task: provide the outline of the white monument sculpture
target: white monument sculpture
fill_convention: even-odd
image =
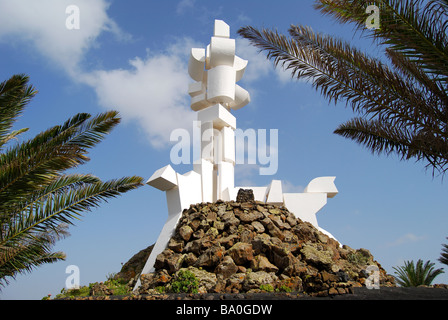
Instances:
[[[195,82],[189,86],[192,110],[196,111],[201,134],[200,149],[200,159],[193,164],[193,170],[184,174],[179,174],[169,165],[157,170],[146,183],[165,192],[168,206],[168,218],[141,273],[153,273],[156,258],[166,247],[175,229],[184,209],[195,203],[236,200],[238,189],[252,189],[255,200],[278,205],[283,205],[297,217],[312,224],[321,231],[332,237],[329,233],[318,226],[316,214],[326,203],[328,198],[334,197],[338,192],[334,184],[335,177],[322,177],[312,180],[302,193],[283,193],[281,180],[275,180],[267,187],[235,187],[234,183],[236,118],[231,114],[231,110],[237,110],[250,103],[250,94],[236,83],[242,78],[248,62],[235,55],[235,40],[230,38],[230,27],[223,21],[215,19],[214,34],[206,49],[192,48],[188,68],[190,76]],[[140,280],[138,280],[135,289],[140,286]]]

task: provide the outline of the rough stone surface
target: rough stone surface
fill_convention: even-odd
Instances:
[[[242,203],[252,201],[254,200],[254,196],[253,191],[252,189],[239,189],[236,200],[236,202]]]
[[[366,279],[370,276],[366,271],[367,266],[374,265],[378,267],[381,287],[395,287],[394,278],[387,273],[366,249],[355,250],[345,245],[341,246],[337,241],[320,232],[311,224],[297,219],[286,208],[251,200],[245,202],[242,194],[238,201],[193,204],[184,211],[174,234],[167,247],[156,259],[155,273],[141,275],[141,284],[138,294],[147,294],[162,286],[167,293],[180,270],[190,270],[199,281],[198,292],[205,293],[254,293],[269,290],[273,292],[301,292],[313,297],[325,297],[353,293],[353,289],[365,287]],[[136,281],[136,276],[130,285]]]

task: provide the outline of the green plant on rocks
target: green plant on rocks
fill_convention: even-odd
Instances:
[[[260,290],[262,290],[268,292],[274,292],[274,289],[272,285],[268,284],[263,284],[261,285],[260,286]]]
[[[196,277],[191,271],[187,270],[180,270],[177,274],[177,276],[175,280],[171,283],[171,291],[175,293],[198,293],[199,283],[198,279]]]
[[[369,258],[363,254],[359,252],[354,252],[356,253],[351,253],[347,256],[347,260],[352,263],[359,266],[360,265],[367,265],[369,261]]]

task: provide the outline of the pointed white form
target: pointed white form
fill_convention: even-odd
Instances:
[[[230,26],[223,21],[221,20],[215,20],[214,29],[214,37],[230,38]]]
[[[154,266],[157,256],[167,247],[168,243],[172,236],[184,209],[189,207],[191,203],[202,203],[201,177],[199,173],[191,171],[183,175],[176,173],[169,165],[156,171],[147,183],[152,186],[157,187],[161,187],[166,193],[166,198],[168,209],[168,217],[145,265],[142,271],[142,274],[150,273],[154,271]],[[133,290],[135,290],[142,284],[139,278]],[[167,189],[170,183],[174,185],[174,178],[177,182],[171,189]],[[175,178],[172,177],[174,172]]]
[[[314,179],[308,184],[303,193],[287,193],[283,194],[284,203],[285,207],[297,217],[304,221],[306,221],[310,223],[323,233],[337,240],[333,235],[318,225],[316,214],[327,204],[327,198],[332,198],[338,194],[338,191],[334,183],[335,177],[319,177]]]
[[[332,198],[338,194],[338,191],[334,183],[335,177],[320,177],[313,179],[307,186],[304,191],[306,193],[326,193],[328,198]]]
[[[166,166],[156,171],[147,182],[147,184],[156,188],[162,191],[167,191],[173,188],[178,185],[177,179],[177,175],[173,168],[169,165]]]
[[[273,180],[270,185],[267,191],[267,196],[266,203],[278,205],[283,205],[283,199],[282,184],[280,180]]]

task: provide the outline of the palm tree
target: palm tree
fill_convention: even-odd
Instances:
[[[16,143],[6,148],[6,144],[28,129],[12,131],[12,126],[36,92],[34,88],[28,84],[29,78],[24,75],[16,75],[0,84],[0,288],[8,284],[8,279],[13,278],[20,273],[26,273],[43,264],[56,262],[65,258],[65,253],[50,251],[56,241],[67,235],[67,227],[83,213],[99,205],[100,202],[137,188],[142,184],[142,178],[134,176],[104,182],[94,176],[86,174],[65,174],[66,170],[74,168],[88,161],[87,150],[99,143],[110,130],[119,123],[120,119],[115,111],[106,112],[93,117],[85,113],[77,114],[61,125],[55,126],[22,143]]]
[[[448,244],[442,244],[443,247],[441,255],[438,260],[440,262],[443,264],[444,264],[448,265]],[[448,240],[448,237],[447,238]]]
[[[352,46],[347,42],[328,35],[316,33],[309,27],[291,25],[288,36],[273,30],[263,29],[259,30],[248,25],[237,32],[262,51],[266,51],[268,59],[290,71],[293,77],[306,80],[330,102],[343,101],[359,115],[336,128],[335,133],[365,146],[375,154],[398,154],[402,160],[413,159],[426,162],[426,166],[442,174],[448,169],[448,48],[448,0],[375,0],[380,14],[380,28],[367,30],[366,21],[370,14],[365,10],[372,1],[358,0],[316,0],[315,8],[343,23],[354,23],[356,28],[385,48],[385,56],[380,59],[371,56]]]
[[[444,273],[443,269],[438,269],[434,270],[434,263],[430,263],[428,260],[423,266],[423,262],[420,258],[414,266],[414,261],[406,261],[404,266],[398,267],[393,267],[397,276],[395,277],[399,285],[403,287],[415,287],[421,285],[425,285],[429,286],[438,275]]]

